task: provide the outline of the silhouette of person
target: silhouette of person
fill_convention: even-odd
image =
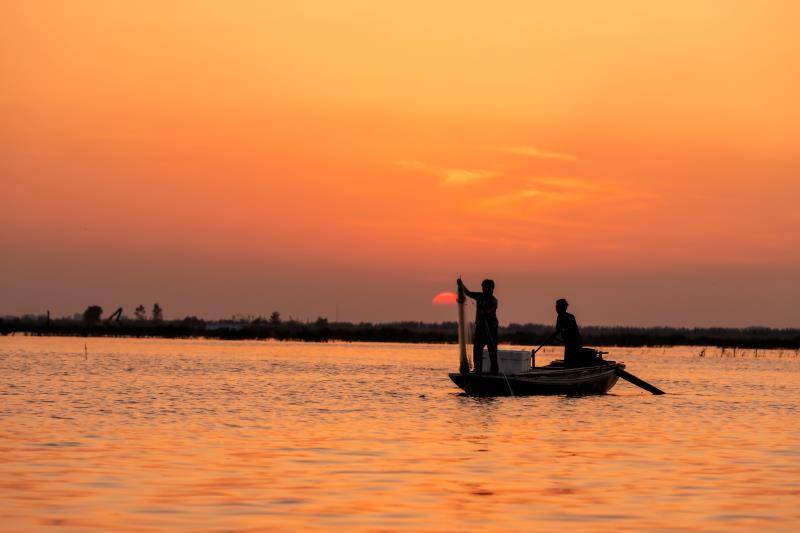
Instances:
[[[557,312],[556,331],[544,342],[546,343],[560,336],[565,348],[564,355],[564,360],[565,366],[570,367],[582,366],[588,362],[584,360],[583,340],[581,336],[577,322],[573,314],[567,312],[568,304],[567,300],[562,298],[556,301],[555,307]]]
[[[463,289],[465,295],[475,300],[476,304],[475,332],[473,342],[473,359],[474,371],[478,374],[482,373],[484,345],[488,348],[491,365],[490,373],[495,374],[499,373],[497,354],[498,328],[499,324],[497,317],[498,300],[493,295],[495,284],[493,280],[486,278],[481,284],[482,292],[470,292],[459,277],[456,284]]]

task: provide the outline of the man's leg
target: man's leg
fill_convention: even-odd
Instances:
[[[483,352],[485,342],[482,335],[476,333],[473,343],[473,365],[475,373],[482,374]]]
[[[565,366],[573,368],[591,366],[596,365],[596,360],[595,351],[592,349],[588,349],[577,346],[565,347]]]
[[[497,328],[486,327],[489,329],[488,334],[489,338],[487,342],[489,354],[491,365],[491,373],[495,374],[499,373],[498,357],[497,352],[497,338],[498,332]]]
[[[596,349],[591,348],[580,348],[579,352],[581,356],[580,361],[581,366],[594,366],[600,364],[602,360],[598,357]]]
[[[577,363],[575,351],[571,347],[565,346],[564,353],[564,366],[570,368],[579,366],[579,364]]]
[[[491,370],[489,371],[493,374],[499,373],[498,357],[496,344],[493,342],[488,342],[488,348],[491,365]]]

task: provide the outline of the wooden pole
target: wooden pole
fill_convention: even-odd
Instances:
[[[465,295],[462,286],[458,286],[458,295],[457,299],[458,315],[458,330],[459,352],[459,372],[464,375],[468,374],[470,370],[470,367],[467,355],[466,340],[466,326],[464,314],[465,314]]]

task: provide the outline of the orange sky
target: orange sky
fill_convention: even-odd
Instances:
[[[503,321],[551,321],[553,298],[567,296],[583,324],[797,325],[800,296],[800,177],[800,54],[795,33],[800,7],[796,2],[493,2],[467,8],[463,2],[187,2],[5,2],[0,23],[0,186],[0,314],[31,312],[73,313],[95,302],[110,310],[159,300],[168,316],[284,313],[302,318],[323,315],[349,320],[452,319],[452,309],[430,305],[434,294],[451,289],[458,272],[475,288],[485,275],[496,279]]]

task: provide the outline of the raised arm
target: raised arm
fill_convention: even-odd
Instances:
[[[465,295],[473,299],[477,300],[482,298],[483,294],[482,292],[477,292],[469,291],[464,284],[460,277],[458,278],[457,283],[459,287],[461,287]]]

